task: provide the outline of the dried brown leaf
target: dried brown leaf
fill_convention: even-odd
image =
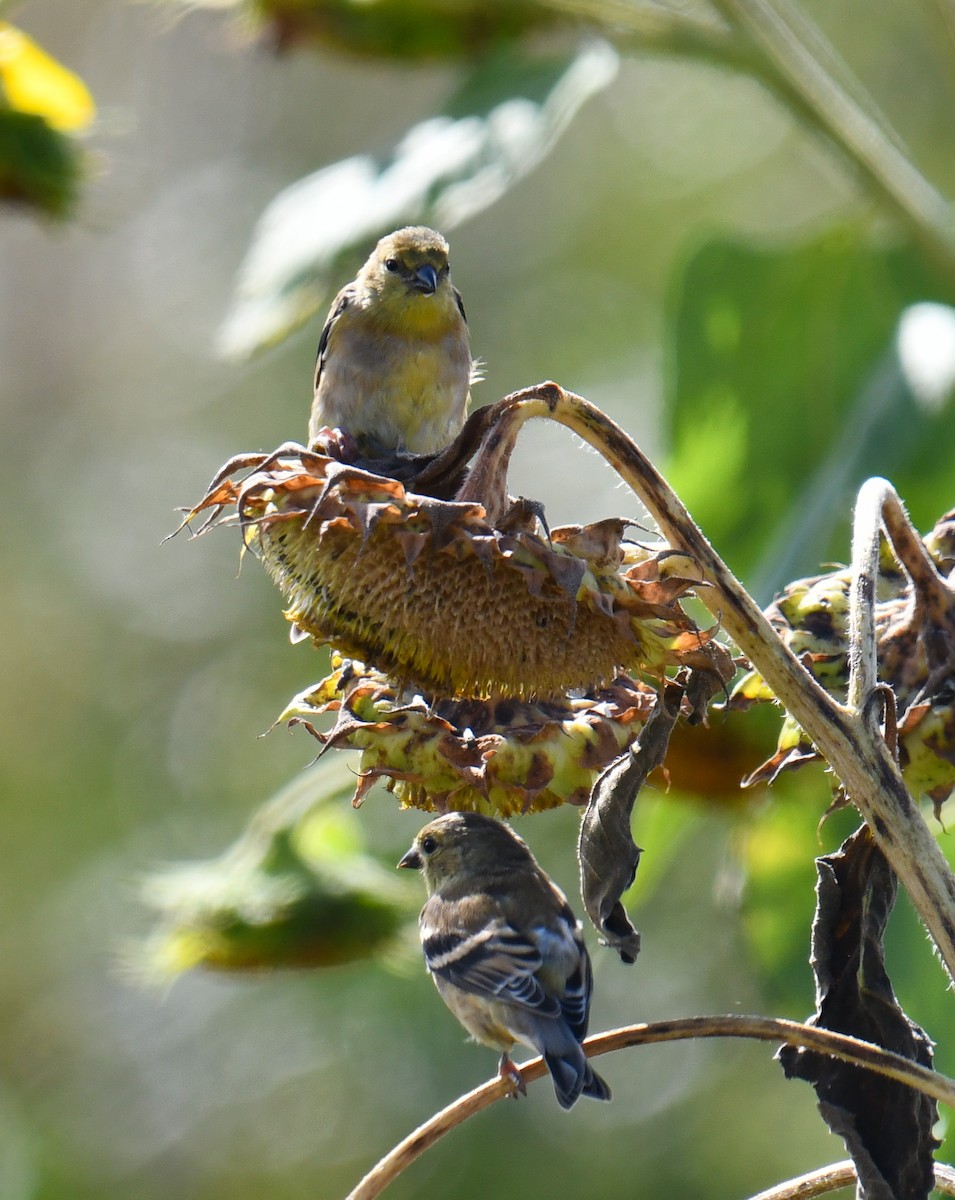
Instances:
[[[860,827],[835,854],[818,858],[817,906],[812,932],[812,965],[816,979],[817,1011],[810,1024],[862,1038],[930,1067],[932,1062],[932,1042],[905,1014],[896,1000],[884,963],[883,934],[897,894],[897,880],[867,826]],[[860,1179],[860,1195],[867,1200],[925,1200],[933,1188],[933,1154],[937,1144],[932,1132],[937,1116],[936,1102],[913,1089],[889,1079],[801,1049],[786,1047],[778,1055],[787,1076],[809,1080],[816,1089],[820,1111],[831,1131],[843,1137]]]
[[[637,742],[600,774],[594,786],[581,825],[578,848],[582,900],[588,915],[608,946],[616,950],[625,963],[634,963],[640,948],[640,935],[633,926],[621,902],[621,897],[633,883],[641,851],[633,840],[630,827],[631,814],[639,791],[650,772],[663,763],[672,729],[680,713],[685,687],[681,684],[669,680],[657,697],[655,708]]]

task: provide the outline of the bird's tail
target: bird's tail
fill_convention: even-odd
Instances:
[[[594,1071],[579,1045],[574,1043],[575,1052],[553,1053],[544,1052],[544,1060],[552,1078],[558,1102],[565,1109],[570,1109],[581,1095],[600,1100],[611,1100],[611,1090],[604,1080]]]
[[[612,1092],[605,1080],[587,1062],[584,1083],[581,1091],[582,1095],[598,1100],[608,1101],[612,1100]]]

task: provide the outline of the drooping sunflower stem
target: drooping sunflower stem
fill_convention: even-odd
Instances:
[[[873,513],[869,520],[883,529],[899,562],[911,582],[913,602],[911,622],[919,631],[927,661],[928,679],[912,703],[918,703],[924,696],[932,694],[940,683],[951,674],[955,661],[955,592],[929,555],[926,545],[913,526],[896,491],[887,480],[875,478],[868,481],[860,493],[860,505],[864,493]]]
[[[925,543],[912,524],[894,487],[886,480],[877,477],[867,481],[860,493],[859,504],[865,494],[871,504],[878,506],[878,517],[897,558],[912,582],[917,602],[925,602],[948,613],[955,602],[955,596],[927,551]]]
[[[841,705],[826,692],[783,643],[772,626],[699,529],[681,501],[631,438],[596,406],[550,382],[506,396],[496,407],[495,434],[507,442],[527,419],[544,416],[566,426],[597,450],[635,492],[655,519],[667,542],[694,558],[708,587],[700,589],[700,597],[826,760],[867,823],[907,891],[937,947],[950,976],[955,980],[955,877],[903,781],[895,761],[878,729],[851,707]]]

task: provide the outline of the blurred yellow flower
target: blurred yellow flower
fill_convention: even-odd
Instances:
[[[97,113],[92,97],[82,80],[55,60],[22,31],[5,22],[0,22],[0,84],[10,107],[17,111],[42,117],[54,129],[63,133],[76,133],[88,127]]]

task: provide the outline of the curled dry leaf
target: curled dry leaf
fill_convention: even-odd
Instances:
[[[595,784],[581,824],[578,846],[581,894],[588,915],[608,946],[616,950],[624,963],[634,963],[640,948],[640,935],[633,926],[621,902],[621,897],[633,883],[641,851],[634,842],[631,831],[631,814],[639,791],[651,771],[663,763],[672,729],[680,713],[685,691],[683,684],[669,681],[657,695],[654,709],[638,741],[601,773]]]
[[[897,894],[897,880],[867,826],[860,827],[835,854],[817,858],[817,904],[812,933],[812,965],[816,980],[817,1012],[809,1023],[867,1040],[930,1068],[933,1045],[923,1030],[908,1018],[896,1000],[885,966],[883,936]],[[786,1046],[778,1055],[787,1076],[809,1080],[817,1092],[820,1111],[831,1131],[842,1136],[853,1159],[866,1200],[917,1200],[928,1196],[933,1187],[933,1153],[937,1145],[932,1130],[937,1117],[936,1101],[903,1084],[806,1050]]]

